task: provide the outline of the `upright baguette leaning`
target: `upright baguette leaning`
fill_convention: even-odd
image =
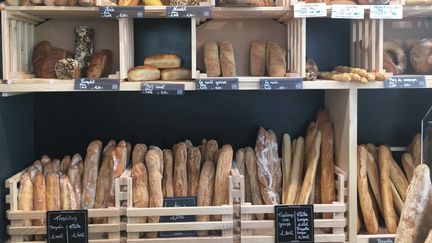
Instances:
[[[18,196],[18,210],[27,211],[32,211],[33,209],[33,184],[31,180],[29,172],[25,172],[21,175],[20,182],[20,186]],[[23,220],[23,225],[21,226],[30,226],[32,225],[32,221],[30,220]]]
[[[46,176],[46,209],[49,210],[60,210],[60,184],[59,177],[57,173],[48,173]]]
[[[68,173],[69,179],[74,189],[76,199],[77,199],[78,208],[81,208],[82,198],[82,179],[81,181],[82,176],[82,172],[81,168],[83,168],[83,161],[80,161],[78,164],[72,165],[71,166],[69,169]]]
[[[261,205],[263,204],[261,196],[257,173],[256,158],[254,150],[250,147],[248,147],[244,149],[244,158],[246,169],[249,179],[251,196],[251,200],[253,205]],[[264,220],[264,214],[257,214],[256,216],[258,220]]]
[[[163,205],[162,177],[160,170],[160,164],[164,162],[160,160],[159,152],[155,149],[151,149],[147,152],[145,160],[148,172],[149,192],[149,207],[162,207]],[[159,223],[159,216],[148,216],[148,223]],[[153,232],[146,234],[151,238],[156,238],[158,233]]]
[[[397,190],[396,187],[392,181],[391,184],[391,189],[393,200],[394,207],[396,211],[397,215],[401,215],[401,214],[403,207],[403,200],[402,200],[400,195]]]
[[[198,148],[194,147],[190,147],[186,150],[188,151],[187,162],[187,167],[188,193],[187,193],[189,197],[196,197],[198,192],[198,186],[200,174],[201,160],[201,156],[200,151]]]
[[[402,164],[406,175],[409,182],[411,182],[411,181],[413,177],[415,168],[414,161],[412,155],[408,153],[404,153],[402,156]]]
[[[37,211],[45,211],[46,209],[46,184],[44,175],[40,172],[36,174],[33,185],[33,209]],[[45,225],[45,219],[33,219],[32,222],[33,226],[41,226]]]
[[[187,190],[188,185],[187,180],[187,150],[186,146],[184,142],[180,142],[177,146],[174,157],[174,177],[173,175],[174,183],[174,196],[177,197],[185,197],[187,196],[188,188]]]
[[[287,204],[288,198],[288,190],[290,182],[290,178],[289,178],[291,170],[292,161],[291,140],[289,134],[285,134],[283,135],[282,144],[282,164],[283,176],[282,197],[282,202],[283,204]]]
[[[424,242],[428,235],[428,233],[431,228],[431,218],[430,216],[432,208],[431,199],[431,192],[432,188],[430,178],[430,172],[428,166],[424,164],[421,164],[415,169],[413,178],[408,189],[407,196],[396,233],[395,243],[411,243]]]
[[[214,161],[214,157],[216,152],[218,149],[218,144],[216,140],[209,140],[206,144],[205,162],[206,161]]]
[[[120,177],[126,168],[127,166],[128,160],[128,148],[127,143],[123,140],[118,143],[118,144],[115,149],[111,152],[112,160],[113,163],[109,165],[109,176],[108,180],[109,188],[107,201],[106,206],[111,207],[115,206],[115,184],[116,178]]]
[[[246,167],[245,160],[245,149],[241,148],[236,151],[235,159],[240,173],[240,174],[244,176],[244,183],[245,193],[244,198],[245,196],[245,202],[251,202],[251,192],[249,178]]]
[[[416,134],[413,138],[409,146],[408,147],[408,152],[412,155],[413,159],[414,165],[417,166],[421,163],[421,134]]]
[[[367,177],[373,194],[376,200],[377,204],[378,207],[382,215],[384,215],[384,211],[383,210],[381,193],[380,184],[380,179],[378,167],[377,165],[378,161],[375,161],[375,157],[371,154],[369,149],[367,149],[367,145],[363,147],[368,150],[367,155]]]
[[[322,125],[321,132],[322,137],[321,142],[320,166],[321,180],[321,203],[326,204],[332,204],[336,197],[335,194],[334,167],[334,133],[332,124],[327,122]],[[333,218],[332,213],[324,213],[322,217],[328,219]]]
[[[132,179],[132,193],[133,207],[142,208],[147,208],[149,205],[149,178],[146,166],[143,162],[137,162],[133,164],[131,175]],[[140,223],[147,223],[147,217],[138,218]],[[138,161],[140,160],[135,160]]]
[[[295,203],[298,196],[298,192],[302,181],[303,166],[304,152],[304,141],[303,137],[299,137],[294,143],[295,147],[294,151],[293,162],[290,177],[290,182],[288,190],[288,195],[286,204],[293,204]]]
[[[94,140],[96,141],[91,142],[87,148],[87,152],[84,165],[84,169],[82,179],[82,201],[81,206],[85,209],[90,209],[94,207],[95,198],[96,190],[96,185],[98,176],[98,172],[99,164],[102,148],[102,142],[98,140]]]
[[[406,199],[406,194],[409,184],[409,183],[403,172],[397,163],[394,161],[392,156],[390,154],[390,176],[391,180],[396,188],[403,201]]]
[[[144,163],[145,154],[147,153],[147,146],[144,144],[136,144],[132,152],[132,165],[136,164],[137,163]]]
[[[101,167],[99,171],[96,188],[96,192],[94,208],[104,208],[107,206],[108,198],[108,193],[110,188],[109,181],[110,165],[113,164],[113,159],[111,155],[113,150],[115,149],[115,145],[110,144],[104,147],[104,154]],[[100,221],[99,218],[94,218],[95,223],[103,223],[103,221]]]
[[[174,162],[173,155],[172,151],[168,149],[164,149],[163,152],[164,171],[163,176],[163,181],[162,179],[163,185],[163,193],[164,197],[174,197],[173,180],[173,170]]]
[[[197,197],[197,206],[211,206],[213,201],[214,192],[215,172],[215,167],[213,161],[206,161],[204,164],[200,175],[198,192]],[[209,215],[197,215],[197,222],[202,222],[211,220]],[[197,236],[206,236],[208,233],[208,231],[197,231]]]
[[[215,183],[214,196],[213,205],[218,206],[228,204],[229,198],[229,177],[231,169],[233,158],[233,150],[231,145],[224,145],[220,153],[217,161],[215,179]],[[218,215],[213,215],[212,218],[215,221],[220,221],[222,216]]]
[[[375,213],[373,209],[372,201],[371,196],[369,192],[368,185],[367,172],[367,168],[368,152],[361,144],[357,150],[357,159],[358,157],[357,167],[358,193],[361,211],[364,219],[366,229],[369,234],[376,234],[378,231],[378,217]]]
[[[397,225],[397,218],[393,203],[393,199],[391,189],[390,169],[391,157],[391,153],[387,146],[381,145],[379,148],[379,163],[381,187],[381,192],[382,200],[384,215],[383,215],[387,229],[388,233],[392,234],[396,233]]]
[[[60,183],[61,203],[61,209],[64,210],[74,210],[78,209],[78,205],[77,200],[75,196],[74,190],[71,184],[67,175],[63,174],[60,179]]]

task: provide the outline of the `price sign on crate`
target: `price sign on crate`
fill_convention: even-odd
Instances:
[[[184,88],[185,88],[184,84],[176,84],[156,83],[142,83],[141,86],[141,90],[142,94],[153,95],[184,95]]]
[[[47,211],[47,243],[88,243],[88,221],[87,210],[67,210],[63,211]]]
[[[239,88],[239,82],[238,78],[201,78],[196,81],[195,86],[196,84],[196,90],[238,90]]]
[[[426,80],[425,76],[417,75],[419,76],[396,76],[390,77],[385,81],[384,82],[384,87],[387,88],[419,88],[426,87]]]
[[[259,80],[261,90],[283,90],[302,89],[303,87],[303,82],[302,78],[265,78]]]
[[[171,198],[163,198],[163,207],[192,207],[196,206],[196,197],[175,197]],[[161,216],[160,219],[161,222],[192,222],[196,221],[196,215],[173,215],[171,216]],[[166,231],[162,232],[159,232],[159,237],[177,237],[196,236],[196,231]]]
[[[395,242],[395,238],[393,237],[381,237],[379,238],[369,238],[368,243],[393,243]]]
[[[364,19],[364,7],[360,5],[345,5],[333,4],[332,7],[331,18],[346,19]]]
[[[373,19],[402,19],[403,17],[403,6],[401,5],[371,5],[370,12],[370,18]]]
[[[100,17],[103,18],[144,18],[144,6],[101,6],[103,7],[99,7]]]
[[[95,79],[82,78],[78,79],[75,79],[75,83],[74,88],[76,90],[84,90],[103,91],[118,91],[120,87],[120,80],[116,79]]]
[[[324,3],[310,3],[306,4],[295,4],[294,7],[294,18],[299,18],[318,17],[323,17],[327,16],[326,4]]]
[[[211,17],[211,7],[209,6],[167,6],[166,9],[167,17],[170,18],[207,18]]]
[[[314,242],[314,212],[313,205],[275,205],[275,238],[277,243],[304,242]]]

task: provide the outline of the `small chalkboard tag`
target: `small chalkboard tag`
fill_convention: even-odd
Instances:
[[[185,88],[184,84],[175,84],[155,83],[142,83],[141,88],[141,90],[142,94],[153,95],[184,95],[184,88]]]
[[[168,18],[210,18],[211,16],[211,7],[209,6],[167,6],[166,9],[166,13]]]
[[[47,243],[88,243],[88,221],[87,210],[68,210],[64,211],[47,211]]]
[[[163,198],[163,207],[192,207],[196,206],[196,197],[175,197],[171,198]],[[172,216],[161,216],[160,219],[161,222],[192,222],[196,221],[196,215],[174,215]],[[159,232],[159,237],[179,237],[196,236],[196,231],[165,231],[163,232]]]
[[[74,88],[76,90],[83,90],[104,91],[118,91],[120,87],[120,80],[116,79],[107,79],[109,78],[103,79],[95,79],[81,78],[79,79],[75,79],[75,83]]]
[[[384,82],[384,87],[387,88],[419,88],[426,87],[426,80],[425,76],[417,75],[419,76],[394,76],[390,77],[385,81]]]
[[[99,6],[100,17],[103,18],[144,18],[144,6],[101,6],[100,8]]]
[[[313,205],[275,205],[275,237],[276,243],[304,242],[314,242],[314,212]]]
[[[369,243],[393,243],[395,242],[395,238],[393,237],[381,237],[379,238],[369,238]]]
[[[303,82],[302,78],[264,78],[259,80],[260,88],[262,90],[283,90],[302,89],[303,87]]]
[[[238,78],[201,78],[196,81],[196,90],[238,90],[239,88],[239,82]]]

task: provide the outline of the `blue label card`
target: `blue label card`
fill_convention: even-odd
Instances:
[[[76,90],[84,90],[103,91],[118,91],[120,88],[120,80],[118,79],[111,79],[105,78],[97,79],[81,78],[79,79],[75,79],[75,83],[74,88]]]
[[[100,8],[99,6],[100,17],[103,18],[144,18],[144,6],[101,6]]]
[[[47,243],[88,243],[88,215],[87,210],[66,210],[62,211],[47,211]]]
[[[425,76],[418,75],[408,76],[402,75],[404,76],[393,76],[388,78],[388,80],[384,81],[384,87],[387,88],[421,88],[426,87],[426,80]]]
[[[239,88],[239,82],[238,78],[201,78],[197,80],[196,81],[196,90],[238,90]]]
[[[301,78],[264,78],[259,80],[260,84],[260,89],[263,90],[288,90],[299,89],[303,89],[303,79]]]

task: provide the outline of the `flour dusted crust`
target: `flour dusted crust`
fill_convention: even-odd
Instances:
[[[160,170],[162,161],[160,159],[159,152],[151,148],[147,153],[145,159],[148,172],[149,192],[149,207],[162,207],[163,205],[162,177],[161,171]],[[148,216],[148,223],[159,223],[159,216]],[[146,234],[150,237],[155,238],[158,234],[154,232],[151,232]]]
[[[197,206],[211,206],[213,201],[214,192],[215,174],[215,164],[211,161],[206,161],[204,164],[200,174],[198,190],[197,199]],[[197,215],[197,222],[210,221],[210,216],[208,215]],[[208,231],[197,231],[198,236],[206,236],[208,233]]]
[[[159,80],[160,78],[160,71],[157,67],[145,65],[143,66],[137,66],[133,68],[128,71],[128,81],[146,81]]]
[[[163,152],[164,171],[163,174],[163,193],[164,197],[174,197],[173,177],[174,161],[173,155],[172,151],[168,149],[164,149]]]
[[[233,150],[231,145],[224,145],[222,148],[217,160],[216,166],[215,183],[213,206],[219,206],[223,205],[228,204],[229,194],[229,177],[231,169],[233,158]],[[212,218],[216,221],[220,221],[222,216],[218,215],[213,215]]]
[[[194,147],[189,147],[187,150],[187,167],[188,193],[188,197],[196,197],[198,192],[198,186],[200,174],[201,162],[201,154],[198,148]]]
[[[384,215],[383,214],[388,233],[396,233],[397,223],[397,218],[393,203],[393,199],[391,189],[390,169],[391,163],[391,153],[387,146],[381,145],[379,148],[379,161],[381,192]]]
[[[87,152],[85,160],[83,173],[82,180],[82,208],[86,209],[90,209],[94,207],[97,181],[98,177],[98,171],[100,159],[102,151],[102,142],[98,140],[94,140],[96,141],[91,142],[87,148]]]
[[[171,68],[179,68],[181,65],[181,61],[180,57],[174,54],[157,54],[148,57],[144,59],[144,65],[154,66],[155,67],[160,69]]]
[[[184,142],[180,142],[175,150],[174,159],[174,196],[177,197],[186,197],[188,192],[187,171],[187,150],[186,145]]]

